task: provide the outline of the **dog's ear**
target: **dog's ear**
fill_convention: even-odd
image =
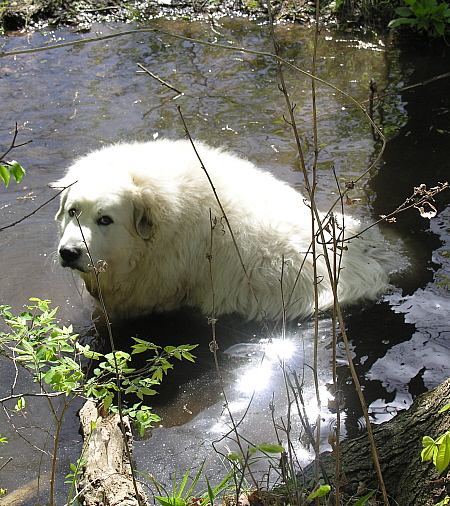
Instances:
[[[135,202],[134,215],[134,222],[136,230],[139,236],[146,240],[150,238],[152,233],[153,223],[149,215],[148,210],[141,204]]]
[[[61,196],[59,209],[55,217],[56,221],[61,221],[65,206],[71,186],[77,181],[73,177],[69,177],[67,173],[66,175],[61,178],[61,179],[47,185],[51,188],[55,190],[62,191]]]
[[[57,221],[61,221],[64,213],[65,205],[66,202],[68,197],[68,190],[66,190],[62,195],[60,202],[60,205],[57,213],[55,217],[55,218]]]

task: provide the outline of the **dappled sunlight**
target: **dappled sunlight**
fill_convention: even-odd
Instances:
[[[238,381],[238,385],[237,389],[242,392],[256,392],[264,390],[270,385],[270,378],[273,372],[273,364],[266,360],[262,360],[264,361],[255,367],[250,368]]]
[[[259,360],[249,364],[248,369],[238,380],[237,390],[241,392],[259,392],[268,388],[271,384],[271,378],[277,368],[298,353],[296,344],[292,340],[278,338],[280,339],[262,340],[260,344],[261,345],[260,352],[262,355]]]

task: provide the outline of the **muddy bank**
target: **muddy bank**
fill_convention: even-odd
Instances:
[[[212,19],[227,16],[235,16],[246,17],[260,22],[268,19],[267,3],[263,0],[111,0],[19,0],[17,1],[5,1],[0,4],[0,34],[27,29],[31,30],[49,27],[53,28],[71,25],[88,29],[91,24],[101,22],[144,22],[150,19],[161,17],[168,18],[182,18],[190,20]],[[388,21],[395,17],[394,10],[400,0],[380,4],[372,3],[369,9],[362,1],[344,0],[337,8],[334,2],[321,2],[321,22],[353,28],[363,26],[386,28]],[[277,21],[284,20],[307,24],[315,18],[315,0],[273,0],[271,4],[274,17]]]
[[[204,19],[227,16],[243,16],[262,20],[267,19],[267,7],[264,2],[257,0],[222,0],[218,1],[204,0],[153,0],[137,1],[119,0],[115,1],[103,0],[71,0],[67,1],[53,0],[41,1],[24,0],[20,1],[3,2],[0,7],[0,30],[6,32],[20,30],[26,28],[35,29],[47,26],[55,27],[65,25],[75,25],[88,28],[93,22],[131,21],[144,22],[155,17],[197,19]],[[273,3],[273,11],[277,19],[286,19],[303,22],[307,22],[314,13],[314,3],[306,0],[295,1],[291,0],[281,0]]]

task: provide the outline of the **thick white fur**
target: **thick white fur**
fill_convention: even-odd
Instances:
[[[189,141],[158,140],[146,143],[119,144],[97,150],[75,162],[57,187],[78,181],[64,192],[57,218],[60,223],[61,238],[59,248],[80,248],[82,255],[70,263],[60,258],[61,263],[78,271],[92,296],[99,297],[84,240],[94,261],[104,260],[108,267],[99,276],[103,297],[111,318],[121,319],[188,306],[198,307],[207,315],[216,315],[237,312],[251,319],[264,316],[275,320],[285,311],[287,319],[308,317],[314,309],[314,283],[312,255],[309,251],[311,240],[311,213],[301,194],[251,163],[226,152],[196,144],[200,157],[212,180],[236,239],[254,294],[250,288],[228,229],[206,176]],[[338,289],[340,303],[350,303],[367,298],[374,299],[387,289],[388,281],[386,259],[391,256],[383,242],[371,247],[360,239],[353,239],[343,253]],[[333,296],[323,254],[317,257],[317,282],[319,309],[324,310],[333,305]],[[348,216],[345,220],[347,237],[353,233],[355,224]],[[98,222],[104,215],[114,221],[107,225]],[[78,216],[82,235],[74,211]],[[317,243],[319,254],[323,248]]]

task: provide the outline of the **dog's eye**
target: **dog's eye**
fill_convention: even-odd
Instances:
[[[105,225],[103,226],[109,225],[113,223],[113,220],[108,216],[103,216],[99,218],[97,222],[100,225]]]
[[[74,217],[76,214],[76,209],[72,208],[68,211],[68,213],[70,217]]]

